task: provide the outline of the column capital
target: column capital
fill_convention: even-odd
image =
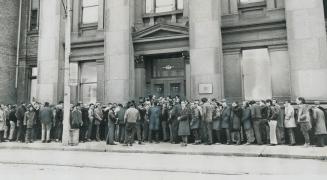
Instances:
[[[135,68],[145,68],[144,57],[143,55],[138,55],[140,56],[134,56]]]

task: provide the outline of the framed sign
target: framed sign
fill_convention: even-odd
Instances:
[[[210,83],[206,84],[199,84],[199,94],[212,94],[213,92],[213,85]]]

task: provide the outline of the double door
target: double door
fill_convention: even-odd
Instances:
[[[171,96],[173,97],[177,95],[181,97],[181,98],[185,98],[185,80],[182,78],[178,79],[152,79],[151,82],[151,93],[157,97],[164,97]]]

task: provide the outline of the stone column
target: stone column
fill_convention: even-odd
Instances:
[[[131,26],[133,22],[132,15],[130,15],[130,12],[134,12],[133,7],[134,3],[133,0],[108,0],[105,4],[105,55],[104,59],[105,73],[105,101],[106,103],[110,102],[125,103],[132,98],[131,90],[134,90],[134,87],[130,86],[131,82],[130,79],[133,75],[131,69],[134,69],[134,62],[130,61],[133,48],[131,33]]]
[[[194,98],[208,97],[211,98],[223,98],[222,53],[221,23],[221,1],[213,0],[189,0],[190,36],[190,54],[191,76],[191,97]],[[212,93],[199,93],[199,87],[200,83],[201,85],[205,84],[212,85]]]
[[[145,97],[146,78],[146,73],[145,64],[143,56],[137,56],[139,57],[135,57],[135,94],[136,98],[141,97]]]
[[[327,52],[326,31],[324,13],[323,4],[323,0],[286,0],[285,3],[287,27],[287,31],[288,45],[291,64],[292,97],[294,98],[300,96],[304,97],[310,100],[320,99],[321,100],[327,100]]]
[[[40,16],[39,33],[38,56],[38,87],[37,94],[38,100],[42,102],[57,103],[58,99],[58,74],[60,54],[60,46],[61,48],[60,39],[60,10],[62,5],[61,1],[55,0],[40,0]]]
[[[19,8],[19,1],[1,0],[0,1],[0,44],[0,103],[16,103],[16,91],[15,87],[16,65],[16,56],[17,40],[17,36]]]

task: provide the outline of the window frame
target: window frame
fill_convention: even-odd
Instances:
[[[179,5],[178,1],[180,0],[172,0],[174,1],[174,5],[173,10],[169,11],[157,12],[156,9],[157,11],[156,1],[158,0],[152,0],[153,2],[152,8],[150,12],[147,12],[147,8],[146,10],[147,4],[147,0],[144,0],[144,14],[148,15],[151,14],[170,14],[177,11],[183,11],[185,7],[184,6],[184,1],[182,0],[183,8],[181,9],[178,8],[178,3]]]
[[[248,8],[257,7],[266,6],[267,4],[267,0],[263,0],[258,2],[242,3],[241,4],[241,0],[238,0],[238,5],[239,9],[243,9]]]
[[[85,0],[80,0],[80,6],[79,10],[80,8],[79,19],[79,23],[81,28],[93,28],[93,27],[97,28],[98,26],[99,19],[102,17],[99,17],[99,6],[100,8],[99,0],[98,1],[98,5],[88,6],[87,8],[93,7],[97,7],[98,8],[97,13],[97,20],[96,22],[86,23],[83,22],[84,10],[83,1]]]
[[[78,96],[77,96],[79,100],[80,101],[84,103],[83,100],[83,85],[96,85],[96,97],[94,98],[97,98],[98,94],[97,95],[98,91],[97,93],[98,85],[98,78],[96,74],[96,81],[84,82],[82,81],[83,71],[83,65],[88,64],[95,63],[95,66],[97,66],[97,65],[96,61],[82,61],[78,63],[78,82],[79,80],[78,87]],[[94,103],[96,102],[91,102]]]
[[[29,12],[28,16],[29,14],[28,25],[28,32],[37,32],[39,31],[39,27],[40,13],[40,0],[36,0],[38,1],[38,7],[37,11],[36,24],[37,24],[35,29],[32,29],[31,22],[32,24],[32,14],[33,0],[30,0],[29,3]]]

